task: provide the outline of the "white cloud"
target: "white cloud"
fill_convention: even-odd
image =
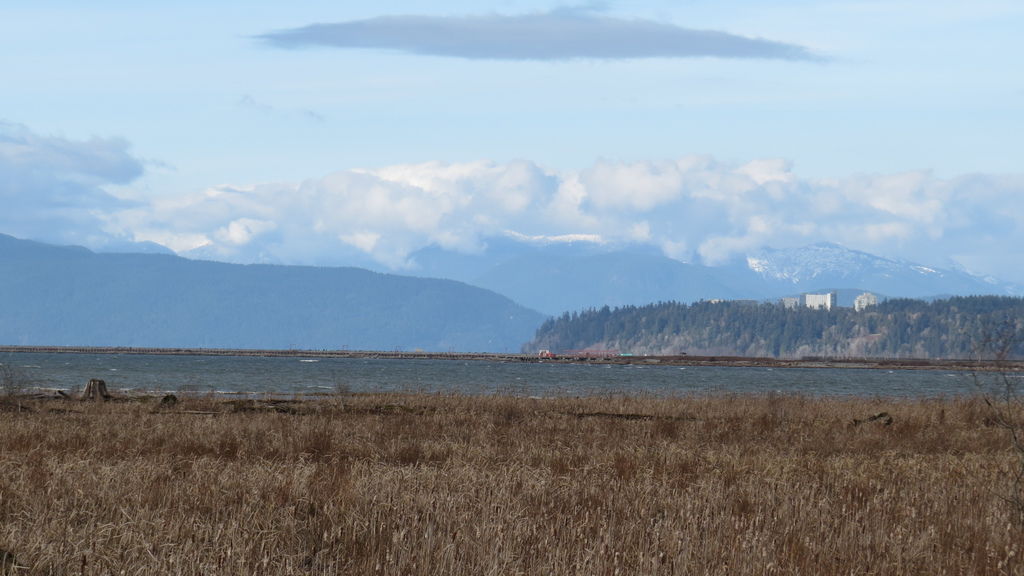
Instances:
[[[912,228],[905,223],[892,221],[873,224],[868,224],[864,226],[864,232],[866,239],[872,243],[877,244],[898,241],[908,238],[912,232]]]
[[[292,263],[349,263],[357,253],[398,271],[411,266],[410,254],[431,244],[462,252],[480,252],[490,237],[507,234],[525,241],[583,240],[596,242],[653,244],[675,259],[720,263],[765,246],[784,247],[831,240],[857,249],[942,265],[947,253],[974,270],[984,269],[990,253],[1008,245],[1024,245],[1024,178],[972,176],[942,180],[924,171],[829,180],[801,179],[789,163],[779,160],[757,160],[740,165],[725,164],[708,157],[686,157],[671,161],[631,162],[600,161],[580,172],[555,172],[525,161],[512,162],[430,163],[338,172],[301,183],[218,188],[114,215],[137,238],[176,246],[203,243],[202,253],[239,261],[265,260]]]
[[[342,241],[355,247],[365,252],[372,254],[374,250],[381,238],[380,234],[369,232],[355,232],[351,234],[343,234],[338,236]]]
[[[909,172],[906,173],[859,179],[848,182],[844,188],[844,195],[852,202],[862,201],[876,209],[903,218],[926,222],[934,220],[942,215],[947,198],[945,187],[942,183],[932,179],[927,172]]]
[[[605,244],[605,240],[600,235],[592,234],[568,234],[548,236],[544,235],[527,235],[512,231],[505,231],[504,236],[515,239],[520,242],[538,245],[546,244],[571,243]]]
[[[776,182],[784,184],[790,184],[795,181],[795,176],[792,171],[792,164],[784,159],[762,159],[752,161],[744,165],[737,169],[737,173],[747,176],[757,184],[762,185],[771,182]]]
[[[118,138],[79,140],[35,134],[23,126],[0,122],[0,231],[18,236],[63,243],[94,243],[102,241],[104,215],[129,204],[108,191],[109,187],[131,183],[143,173],[143,163],[129,153],[127,142]]]
[[[415,266],[411,255],[428,245],[466,253],[481,253],[490,238],[505,235],[529,242],[641,243],[659,247],[668,256],[686,261],[725,262],[766,245],[779,248],[831,240],[861,250],[945,267],[949,256],[972,271],[1024,282],[1019,246],[1024,246],[1024,176],[971,175],[944,180],[924,171],[830,179],[802,178],[788,162],[774,158],[731,165],[703,155],[644,162],[598,161],[582,171],[554,171],[528,161],[448,163],[434,162],[338,172],[300,182],[219,186],[178,196],[164,196],[130,204],[105,191],[108,186],[130,183],[143,169],[121,140],[76,141],[35,135],[20,127],[0,124],[0,232],[51,241],[80,243],[97,247],[115,240],[153,241],[185,254],[229,261],[304,264],[376,264],[399,271]]]
[[[259,235],[272,230],[276,228],[276,223],[249,218],[240,218],[230,222],[226,227],[221,228],[215,233],[215,237],[225,243],[237,246],[243,246],[249,243]]]
[[[676,199],[684,193],[683,185],[686,169],[673,162],[619,163],[600,161],[580,174],[580,180],[586,191],[586,196],[597,210],[618,210],[623,209],[635,212],[645,212]]]

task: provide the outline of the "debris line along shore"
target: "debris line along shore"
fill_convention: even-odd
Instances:
[[[347,350],[191,348],[111,347],[57,346],[7,346],[0,346],[0,353],[32,353],[198,356],[272,357],[297,358],[411,359],[508,362],[612,364],[625,365],[711,366],[797,368],[921,369],[966,371],[977,370],[1024,371],[1024,361],[995,361],[964,359],[864,358],[805,357],[797,359],[727,356],[669,355],[656,356],[612,355],[582,352],[554,353],[543,356],[521,353],[497,353]]]

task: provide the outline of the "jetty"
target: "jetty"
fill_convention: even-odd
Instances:
[[[445,352],[392,350],[262,349],[205,348],[97,347],[69,346],[19,346],[1,345],[0,353],[90,354],[133,355],[272,357],[321,359],[330,358],[477,361],[533,363],[573,363],[631,365],[767,367],[778,368],[820,368],[945,370],[1024,371],[1024,361],[1017,360],[886,358],[845,357],[818,357],[786,358],[688,355],[646,355],[610,354],[600,351],[545,352],[544,354],[516,353]]]

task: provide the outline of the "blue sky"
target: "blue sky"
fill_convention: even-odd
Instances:
[[[75,2],[43,0],[0,8],[0,198],[10,208],[0,218],[0,233],[101,247],[128,241],[157,241],[183,253],[230,260],[333,264],[363,256],[395,270],[414,269],[413,251],[432,244],[463,251],[482,250],[488,236],[573,237],[654,244],[679,260],[719,262],[764,244],[779,247],[829,240],[877,253],[1023,280],[1024,232],[1024,75],[1019,74],[1024,10],[1020,2],[886,1],[650,1],[593,3],[505,2]]]

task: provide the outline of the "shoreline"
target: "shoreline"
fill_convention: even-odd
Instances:
[[[681,355],[635,356],[608,355],[601,352],[575,352],[542,356],[534,354],[400,351],[346,350],[298,350],[207,348],[96,347],[68,346],[18,346],[0,345],[0,353],[95,354],[126,355],[271,357],[298,358],[411,359],[539,363],[690,366],[793,368],[833,368],[854,369],[990,371],[1024,372],[1024,360],[1005,361],[958,359],[880,358],[844,358],[818,357],[795,359],[759,357]]]

